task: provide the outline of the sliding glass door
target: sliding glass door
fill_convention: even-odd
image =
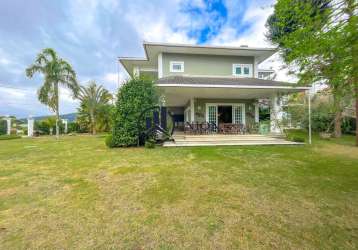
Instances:
[[[210,123],[216,123],[214,124],[218,125],[218,106],[215,104],[207,104],[206,107],[206,121]]]

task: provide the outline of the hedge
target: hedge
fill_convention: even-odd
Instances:
[[[140,114],[146,109],[158,104],[159,98],[156,88],[153,81],[145,78],[134,78],[124,83],[118,91],[117,95],[117,99],[114,116],[112,135],[112,142],[107,137],[107,145],[111,147],[125,147],[137,145],[138,139],[138,132],[145,129],[145,121],[138,121]]]

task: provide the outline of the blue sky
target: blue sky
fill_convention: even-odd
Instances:
[[[265,20],[272,11],[272,5],[275,1],[255,0],[235,0],[217,1],[195,0],[153,0],[149,1],[143,0],[120,1],[116,0],[64,0],[60,1],[46,0],[0,0],[0,115],[15,115],[19,117],[25,117],[29,115],[39,115],[50,114],[48,108],[37,101],[36,92],[41,84],[42,77],[27,79],[24,72],[26,67],[31,64],[36,55],[42,48],[51,47],[72,64],[77,73],[79,81],[84,84],[90,80],[96,80],[114,93],[118,87],[118,78],[122,81],[127,78],[125,71],[117,63],[117,56],[144,56],[142,41],[169,42],[197,44],[226,45],[238,46],[244,44],[251,46],[270,46],[264,39],[265,26]],[[60,113],[74,112],[78,106],[77,101],[72,100],[67,90],[61,89]]]

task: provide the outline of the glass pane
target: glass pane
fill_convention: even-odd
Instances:
[[[215,123],[216,125],[216,116],[217,118],[216,110],[216,106],[209,106],[208,109],[208,122],[211,123]]]
[[[240,75],[241,75],[241,67],[236,67],[235,70],[235,74]]]
[[[173,70],[178,71],[182,70],[181,69],[181,64],[173,64]]]
[[[244,67],[244,73],[245,75],[249,75],[249,67]]]
[[[243,123],[242,110],[243,112],[242,106],[233,106],[233,116],[234,114],[233,120],[235,124],[241,124]]]

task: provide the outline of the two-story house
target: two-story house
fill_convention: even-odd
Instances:
[[[271,132],[280,133],[279,126],[275,122],[274,116],[279,116],[279,101],[278,97],[292,93],[309,90],[309,87],[301,87],[290,83],[271,80],[271,75],[276,73],[272,70],[260,70],[258,65],[276,52],[276,48],[255,48],[246,46],[232,47],[173,44],[144,42],[145,58],[138,58],[122,57],[118,59],[130,76],[148,75],[153,77],[164,96],[165,104],[171,112],[182,118],[184,122],[206,122],[219,124],[241,124],[248,126],[259,122],[259,113],[258,100],[265,98],[271,99]]]

